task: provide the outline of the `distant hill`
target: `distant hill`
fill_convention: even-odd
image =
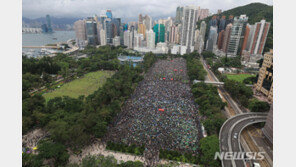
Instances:
[[[65,30],[71,28],[73,26],[74,22],[83,18],[61,18],[51,17],[51,19],[52,25],[54,29],[60,29]],[[22,20],[24,24],[30,27],[39,27],[43,24],[46,23],[46,19],[45,17],[35,18],[37,19],[32,19],[24,17],[23,16]]]
[[[248,16],[248,22],[249,24],[253,24],[257,22],[260,22],[260,20],[264,19],[268,22],[271,22],[271,26],[268,35],[267,40],[265,46],[264,52],[268,51],[273,48],[273,6],[265,5],[267,4],[257,3],[252,3],[247,5],[238,7],[225,11],[220,14],[219,15],[215,14],[214,15],[219,16],[226,16],[227,19],[229,15],[238,16],[245,14]],[[211,19],[213,15],[212,16],[206,18],[197,22],[199,28],[201,21],[205,21],[207,25],[209,24],[208,23]],[[206,37],[207,39],[208,33],[208,29],[209,27],[207,26]]]

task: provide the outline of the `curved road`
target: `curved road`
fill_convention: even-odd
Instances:
[[[242,152],[242,149],[240,143],[240,134],[244,128],[252,124],[260,122],[265,122],[266,120],[267,114],[265,113],[245,113],[243,114],[239,114],[235,116],[230,118],[226,121],[224,123],[220,130],[219,136],[220,146],[220,152]],[[246,165],[244,160],[221,160],[222,162],[222,167],[232,167],[230,166],[237,167],[242,167]],[[238,136],[236,137],[233,136]]]

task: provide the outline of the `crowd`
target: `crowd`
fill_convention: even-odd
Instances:
[[[194,102],[193,95],[191,94],[190,87],[187,83],[189,79],[187,74],[186,61],[182,58],[177,58],[170,60],[158,60],[146,74],[143,81],[140,82],[134,93],[124,106],[121,113],[118,118],[110,129],[107,137],[114,142],[122,142],[128,144],[146,145],[146,149],[153,150],[157,150],[164,149],[168,150],[185,151],[195,153],[197,150],[198,144],[198,140],[200,136],[200,130],[199,117],[197,111],[197,107]]]

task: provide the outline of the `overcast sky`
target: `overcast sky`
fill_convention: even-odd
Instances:
[[[101,10],[108,9],[112,9],[113,16],[117,17],[126,18],[137,18],[138,14],[147,14],[155,18],[166,17],[168,16],[175,17],[176,8],[177,6],[194,5],[200,6],[202,8],[206,8],[210,9],[210,12],[216,13],[218,9],[227,10],[239,6],[245,5],[254,2],[259,2],[271,5],[273,4],[272,0],[22,0],[22,9],[23,17],[34,18],[43,17],[47,14],[57,17],[83,17],[92,16],[95,14],[100,15]]]

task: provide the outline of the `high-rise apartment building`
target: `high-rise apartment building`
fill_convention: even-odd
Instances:
[[[180,24],[182,22],[183,12],[184,7],[177,7],[176,11],[176,15],[175,22],[176,24]]]
[[[154,33],[155,31],[155,45],[160,42],[165,42],[165,26],[162,24],[156,24],[153,28]]]
[[[103,45],[107,45],[107,39],[106,34],[106,30],[102,29],[100,31],[100,45],[105,46]]]
[[[255,23],[254,28],[254,33],[252,37],[252,40],[250,46],[250,53],[253,54],[262,54],[263,52],[267,37],[270,26],[270,23],[265,21],[266,20],[262,20],[259,22]]]
[[[182,26],[181,39],[181,55],[185,53],[189,53],[194,51],[194,40],[196,23],[198,19],[197,17],[198,7],[194,6],[185,6],[183,10]]]
[[[241,38],[242,40],[244,34],[243,34],[246,24],[248,20],[248,17],[246,15],[242,15],[238,18],[239,17],[235,17],[232,28],[231,29],[230,38],[228,43],[227,54],[228,55],[232,56],[236,56],[238,52],[240,44],[240,41],[242,44]]]
[[[143,22],[144,26],[145,24],[146,30],[148,30],[152,29],[152,18],[150,16],[146,15],[145,16]]]
[[[268,100],[273,101],[273,50],[268,51],[270,52],[264,54],[264,60],[262,66],[259,71],[259,75],[258,80],[256,86],[256,90],[262,93],[266,96],[267,96]]]
[[[224,53],[227,53],[228,45],[230,39],[230,35],[232,27],[232,24],[231,23],[227,25],[225,30],[224,32],[223,39],[222,48],[221,48]]]
[[[201,20],[209,16],[209,9],[200,9],[199,12],[198,18],[199,16],[198,20]]]
[[[218,29],[218,33],[219,33],[223,30],[225,30],[226,24],[226,17],[224,16],[222,16],[219,21]]]
[[[210,31],[207,43],[207,50],[209,51],[213,51],[215,45],[216,45],[218,33],[217,35],[217,27],[215,26],[211,26],[210,29]]]
[[[155,49],[155,34],[153,30],[151,29],[147,31],[146,34],[147,48],[151,49]]]
[[[223,30],[221,31],[220,31],[218,35],[218,39],[217,46],[220,51],[222,49],[224,34],[224,30]]]
[[[176,25],[172,25],[170,28],[169,42],[172,43],[176,43],[174,44],[178,43],[179,34],[178,27]]]
[[[126,47],[131,48],[129,47],[130,41],[129,43],[130,36],[130,32],[131,31],[128,30],[124,31],[124,46],[128,46]]]
[[[138,27],[138,33],[143,35],[144,39],[145,38],[146,30],[146,26],[143,24],[139,24]]]
[[[206,32],[206,26],[207,26],[205,22],[206,21],[202,21],[200,25],[200,34],[203,40],[204,40]]]

